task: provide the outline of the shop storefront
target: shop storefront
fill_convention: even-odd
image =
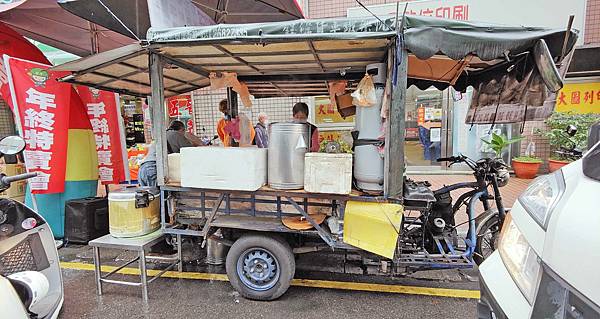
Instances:
[[[523,135],[527,138],[522,144],[527,144],[535,129],[527,128],[522,133],[523,123],[505,124],[480,124],[474,125],[464,124],[472,97],[471,87],[464,93],[457,92],[450,88],[443,91],[432,88],[421,90],[412,86],[407,92],[405,153],[408,170],[428,172],[441,171],[443,172],[469,170],[465,167],[447,167],[436,162],[436,158],[454,155],[463,154],[475,159],[491,155],[491,151],[481,139],[489,139],[492,133],[503,134],[510,138]],[[578,43],[582,45],[586,0],[579,0],[566,2],[558,0],[544,1],[538,0],[525,2],[517,0],[485,2],[474,0],[425,0],[417,1],[401,2],[399,7],[401,11],[406,7],[406,14],[438,17],[457,20],[494,22],[509,25],[537,25],[552,28],[565,28],[569,15],[575,15],[573,28],[581,31]],[[357,6],[347,9],[347,17],[378,15],[395,15],[398,7],[396,2],[378,5],[368,6],[369,11]],[[520,153],[519,143],[513,145],[502,155],[506,162]],[[544,6],[544,14],[530,14],[539,11],[540,6]]]

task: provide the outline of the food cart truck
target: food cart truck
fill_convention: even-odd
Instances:
[[[161,192],[162,230],[167,234],[198,237],[203,244],[212,240],[229,247],[225,268],[231,283],[244,297],[260,300],[273,300],[287,291],[295,271],[295,254],[324,250],[341,250],[359,254],[364,266],[376,266],[376,272],[397,275],[409,270],[465,268],[474,266],[482,237],[499,231],[504,212],[498,189],[509,175],[502,173],[503,166],[494,159],[475,161],[459,156],[441,159],[453,163],[463,162],[473,168],[477,181],[433,191],[424,183],[407,180],[404,175],[404,109],[406,88],[412,85],[425,89],[434,86],[440,90],[452,86],[460,92],[472,85],[476,93],[492,95],[496,104],[512,104],[528,107],[541,106],[550,93],[563,85],[555,64],[566,63],[577,37],[577,31],[504,26],[412,16],[396,16],[303,20],[269,23],[150,29],[145,41],[85,58],[54,68],[74,72],[63,81],[136,96],[150,97],[157,154],[158,182]],[[266,153],[256,155],[257,149],[207,147],[191,160],[187,151],[181,154],[181,183],[170,176],[166,140],[165,98],[210,86],[212,78],[223,72],[233,72],[255,98],[329,95],[329,82],[347,80],[345,89],[351,92],[365,76],[369,65],[384,63],[371,77],[385,75],[379,101],[384,137],[377,141],[355,141],[355,146],[368,144],[382,149],[381,160],[382,181],[380,193],[354,189],[344,195],[275,188],[265,184],[271,171],[271,158],[265,163]],[[224,173],[235,171],[243,179],[248,171],[263,177],[256,190],[233,186],[209,186]],[[463,205],[467,207],[468,229],[466,236],[458,236],[453,217]],[[207,175],[197,187],[184,180],[207,167],[217,172],[213,179]],[[298,217],[310,225],[307,229],[293,229],[283,224],[288,217]],[[229,107],[234,118],[237,112],[236,93],[228,89]],[[453,202],[449,192],[468,187],[468,193]],[[474,206],[483,202],[486,212],[476,218]],[[315,211],[325,215],[325,219],[316,218]],[[494,199],[498,211],[489,204]]]

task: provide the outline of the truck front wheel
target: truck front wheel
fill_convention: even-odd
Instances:
[[[295,273],[295,262],[291,247],[284,240],[278,237],[261,235],[247,235],[238,239],[232,246],[227,255],[226,262],[226,269],[229,280],[233,287],[244,297],[248,299],[259,300],[273,300],[278,298],[286,292],[290,285]]]

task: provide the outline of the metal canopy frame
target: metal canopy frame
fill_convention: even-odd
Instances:
[[[368,64],[386,61],[391,39],[381,39],[353,40],[296,41],[258,46],[251,42],[240,44],[223,43],[199,44],[184,43],[154,44],[145,47],[139,46],[139,50],[122,56],[118,53],[112,61],[87,68],[82,64],[73,68],[71,63],[53,69],[75,71],[62,81],[143,97],[151,94],[150,70],[147,66],[149,57],[154,54],[162,57],[164,68],[164,96],[173,96],[210,86],[209,73],[236,72],[240,81],[247,83],[251,94],[257,98],[289,96],[305,96],[328,95],[327,81],[344,79],[349,81],[349,89],[353,89],[365,73],[365,68]]]
[[[572,49],[577,32],[536,28],[498,26],[403,15],[402,25],[398,27],[400,19],[344,18],[270,23],[176,28],[148,30],[149,43],[145,42],[134,47],[118,49],[56,67],[53,70],[74,71],[65,81],[138,96],[151,95],[153,120],[158,152],[158,181],[161,186],[167,181],[164,98],[180,94],[210,85],[210,76],[222,72],[236,72],[239,80],[247,84],[251,94],[258,98],[281,96],[311,96],[328,95],[328,81],[347,80],[350,89],[363,77],[367,65],[385,61],[394,67],[388,77],[388,87],[392,87],[386,134],[384,195],[389,198],[401,198],[404,166],[402,142],[404,131],[404,105],[407,88],[411,83],[423,88],[433,85],[441,89],[453,85],[462,90],[468,85],[489,83],[511,71],[502,67],[505,60],[528,53],[541,40],[546,41],[553,57],[559,58],[561,48]]]
[[[395,63],[395,38],[386,39],[381,49],[381,57],[376,60],[363,61],[359,59],[361,65],[355,69],[349,68],[342,71],[343,75],[337,70],[321,69],[330,61],[321,57],[318,50],[311,54],[314,58],[314,67],[308,70],[299,69],[290,74],[281,74],[285,71],[278,68],[273,70],[261,69],[260,66],[271,64],[251,63],[218,44],[210,45],[227,56],[232,57],[239,61],[241,66],[249,67],[251,71],[244,72],[239,76],[240,80],[246,81],[252,94],[259,97],[318,95],[328,95],[327,80],[348,80],[352,88],[364,75],[366,64],[381,62]],[[171,52],[168,47],[162,47],[160,51],[155,49],[149,48],[149,69],[152,89],[151,102],[154,135],[156,139],[157,152],[163,156],[157,156],[157,178],[159,186],[168,184],[167,145],[166,147],[165,96],[171,91],[165,88],[164,81],[169,78],[164,76],[168,69],[169,65],[176,65],[194,73],[201,79],[205,77],[208,67],[199,68]],[[391,101],[390,114],[386,139],[386,150],[384,198],[401,199],[404,168],[403,159],[403,144],[389,142],[402,140],[403,136],[404,118],[403,114],[407,83],[408,59],[409,52],[405,48],[401,48],[404,59],[400,61],[401,65],[397,74],[397,86],[393,90],[393,97]],[[294,56],[290,51],[285,57]],[[251,56],[262,57],[266,55],[245,55]],[[387,81],[392,81],[390,73]],[[362,55],[361,51],[353,50]],[[288,64],[275,64],[279,66]]]

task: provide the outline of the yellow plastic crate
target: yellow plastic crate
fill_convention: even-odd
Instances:
[[[403,214],[403,206],[398,204],[368,202],[348,201],[346,205],[344,216],[344,229],[343,238],[344,242],[355,247],[392,259],[395,251],[402,220]]]

